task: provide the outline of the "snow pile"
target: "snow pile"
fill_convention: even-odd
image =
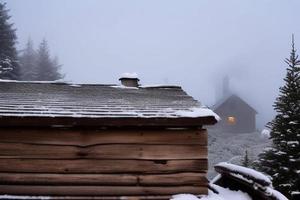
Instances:
[[[218,194],[217,194],[209,190],[209,192],[207,196],[198,197],[194,195],[190,194],[182,194],[174,195],[171,200],[251,200],[251,199],[248,194],[244,193],[240,191],[234,191],[215,185],[212,186],[220,193]]]
[[[137,79],[138,78],[138,74],[134,72],[132,73],[125,73],[121,74],[120,78],[124,78]]]
[[[190,117],[194,118],[201,117],[213,116],[218,121],[222,120],[221,119],[219,116],[210,109],[203,107],[195,107],[188,110],[180,110],[175,112],[175,114],[181,117]]]
[[[226,162],[222,162],[218,164],[214,167],[218,167],[225,168],[232,173],[235,174],[241,175],[246,178],[251,178],[252,180],[254,179],[255,181],[264,183],[269,186],[272,185],[270,178],[260,172],[259,172],[255,170],[240,166],[232,164]]]
[[[262,138],[266,138],[266,139],[270,138],[270,130],[268,129],[263,129],[261,132],[261,136]]]

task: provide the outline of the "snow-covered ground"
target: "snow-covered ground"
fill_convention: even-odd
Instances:
[[[207,196],[198,197],[194,195],[188,194],[184,194],[174,195],[172,199],[170,200],[252,200],[252,198],[247,194],[240,191],[233,191],[225,188],[219,187],[221,186],[214,185],[214,189],[215,188],[218,190],[219,194],[217,194],[209,190],[209,192]]]
[[[243,159],[246,150],[248,151],[248,155],[251,160],[256,160],[259,153],[266,147],[270,145],[270,141],[259,132],[247,133],[225,133],[219,130],[213,129],[208,128],[208,132],[209,154],[208,156],[209,164],[208,178],[211,179],[216,175],[216,173],[213,168],[213,166],[220,162],[229,162],[235,164],[241,164],[241,160]]]

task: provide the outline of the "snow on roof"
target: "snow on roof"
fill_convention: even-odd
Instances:
[[[152,85],[142,85],[138,87],[143,88],[181,88],[181,87],[177,85],[173,85],[159,84],[154,84]]]
[[[115,85],[80,84],[56,82],[30,82],[8,81],[0,81],[0,116],[31,117],[29,116],[40,117],[61,117],[84,118],[112,118],[116,117],[137,118],[195,118],[211,117],[217,120],[218,116],[209,109],[201,107],[201,104],[190,96],[180,87],[159,86],[148,88],[141,88],[129,89]]]
[[[0,83],[3,83],[1,82],[6,83],[58,83],[65,84],[69,84],[69,82],[59,79],[60,80],[50,81],[22,81],[14,80],[0,79]]]
[[[260,172],[259,172],[255,170],[240,166],[232,164],[226,162],[222,162],[215,165],[215,168],[220,167],[220,168],[224,168],[230,172],[231,173],[243,176],[244,178],[248,178],[255,179],[257,183],[258,182],[263,184],[263,186],[268,186],[272,185],[270,178]]]
[[[217,121],[220,121],[221,119],[218,115],[211,110],[205,107],[195,107],[193,108],[192,108],[188,110],[182,110],[176,111],[176,115],[178,115],[184,117],[201,117],[210,116],[214,116]]]
[[[125,78],[134,79],[138,79],[138,74],[134,72],[132,73],[125,73],[121,74],[120,79]]]

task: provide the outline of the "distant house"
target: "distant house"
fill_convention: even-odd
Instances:
[[[214,127],[221,129],[222,131],[229,132],[237,133],[250,132],[254,132],[256,129],[256,115],[257,113],[255,109],[238,96],[233,94],[226,98],[224,98],[214,105],[212,109],[220,116],[222,120]]]
[[[206,172],[208,168],[207,155],[207,133],[203,126],[217,123],[217,117],[211,110],[201,107],[199,103],[177,86],[158,86],[146,87],[139,86],[137,77],[121,77],[122,85],[113,85],[73,84],[50,82],[28,82],[0,81],[0,194],[56,196],[88,199],[88,196],[112,199],[131,198],[135,196],[141,199],[169,199],[171,195],[179,193],[208,194],[208,182],[206,178]]]

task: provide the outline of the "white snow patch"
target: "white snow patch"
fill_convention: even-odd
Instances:
[[[266,138],[266,139],[270,138],[270,130],[268,129],[263,129],[261,132],[261,136],[262,138]]]
[[[294,191],[290,194],[295,195],[300,195],[300,192],[298,191]]]
[[[172,200],[199,200],[200,198],[200,197],[198,198],[197,196],[190,194],[180,194],[176,195],[173,195],[171,199]]]
[[[203,107],[193,107],[195,108],[191,108],[188,110],[180,110],[175,112],[175,114],[181,117],[193,117],[191,118],[204,117],[213,116],[218,121],[222,120],[221,119],[219,116],[210,109]]]
[[[61,79],[54,81],[22,81],[14,80],[0,79],[0,82],[13,83],[57,83],[72,84]]]
[[[32,199],[47,200],[52,198],[45,196],[23,196],[7,195],[0,195],[0,199],[17,199],[15,200],[24,199]]]
[[[159,84],[154,84],[150,85],[143,85],[138,87],[143,88],[159,88],[163,87],[168,88],[168,87],[173,88],[171,87],[176,87],[180,88],[181,87],[177,85],[173,85]]]
[[[134,72],[132,73],[127,73],[129,72],[121,74],[120,78],[130,78],[134,79],[138,78],[138,74]]]
[[[115,88],[128,89],[133,89],[137,90],[139,88],[137,87],[130,87],[122,85],[114,85],[116,86],[111,86],[109,87]]]
[[[213,184],[217,181],[222,177],[221,174],[217,174],[210,182],[212,184]]]
[[[243,192],[239,191],[233,191],[225,188],[219,187],[221,186],[214,185],[214,189],[215,187],[219,193],[220,194],[217,194],[209,190],[208,195],[206,196],[197,196],[190,194],[181,194],[175,195],[170,199],[173,200],[252,200],[250,196],[247,194]]]
[[[290,121],[289,124],[290,124],[294,125],[298,123],[295,121]]]
[[[68,86],[75,87],[81,87],[81,85],[79,84],[71,84]]]
[[[285,196],[276,190],[272,189],[274,188],[268,187],[267,186],[266,193],[270,194],[270,196],[276,197],[277,200],[288,200]]]
[[[288,141],[287,144],[290,145],[299,145],[299,141]]]

